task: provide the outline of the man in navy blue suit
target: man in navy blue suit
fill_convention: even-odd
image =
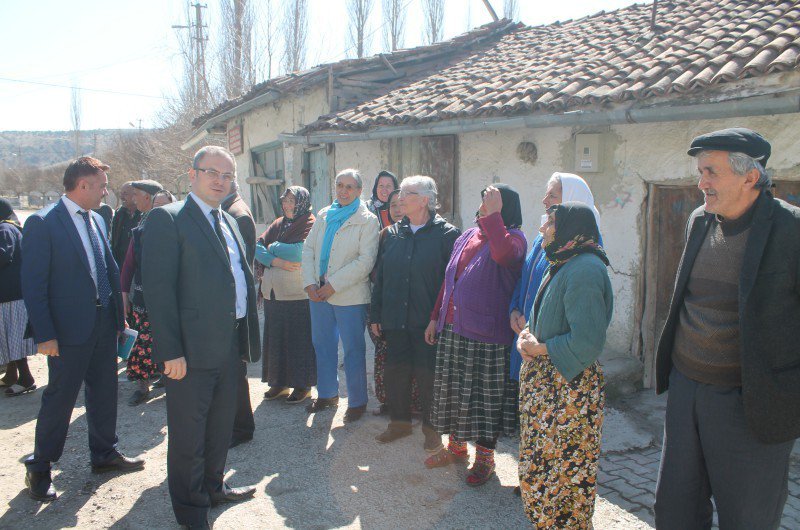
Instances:
[[[85,401],[92,472],[141,470],[145,461],[124,456],[116,449],[117,389],[116,350],[118,333],[125,328],[118,267],[111,254],[104,223],[100,215],[92,212],[108,193],[107,165],[91,157],[81,157],[69,164],[63,178],[65,193],[58,202],[30,217],[25,224],[22,251],[26,266],[22,272],[23,295],[38,352],[48,357],[49,383],[43,394],[36,427],[34,453],[26,461],[26,486],[33,499],[47,502],[57,498],[50,476],[51,463],[58,461],[63,451],[70,419],[82,382],[85,386]]]

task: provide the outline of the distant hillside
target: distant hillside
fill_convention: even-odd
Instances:
[[[42,167],[68,160],[75,157],[72,131],[0,131],[0,167],[12,167],[29,166]],[[88,154],[100,151],[110,142],[115,134],[121,133],[126,134],[135,133],[136,129],[126,130],[107,129],[101,130],[81,131],[81,154]]]

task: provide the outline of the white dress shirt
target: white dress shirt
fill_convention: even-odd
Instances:
[[[97,290],[97,273],[93,250],[90,237],[84,220],[80,212],[87,211],[63,194],[62,200],[77,230],[83,245],[88,261],[90,267],[91,275]],[[105,227],[98,224],[94,218],[94,213],[89,209],[89,216],[91,225],[94,230],[102,249],[105,244]],[[105,262],[105,253],[103,252],[100,258]]]
[[[227,244],[227,251],[230,258],[231,267],[231,271],[235,281],[236,301],[236,318],[239,319],[245,317],[247,313],[247,291],[246,280],[242,265],[241,255],[232,230],[229,226],[220,208],[215,208],[219,212],[220,220],[220,225]],[[189,193],[194,201],[199,207],[209,222],[213,232],[215,224],[214,216],[211,214],[214,209],[193,193]]]

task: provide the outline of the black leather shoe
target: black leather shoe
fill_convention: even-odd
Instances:
[[[129,406],[137,406],[146,402],[149,398],[149,392],[145,392],[141,390],[136,390],[130,397],[128,402]]]
[[[194,530],[209,530],[213,527],[206,521],[206,522],[201,524],[181,525],[181,529]]]
[[[28,489],[28,494],[35,500],[43,502],[51,502],[57,498],[57,494],[55,489],[52,484],[50,472],[36,472],[28,471],[26,474],[25,483]]]
[[[112,459],[102,464],[92,464],[92,473],[101,473],[110,471],[131,472],[140,470],[144,468],[144,460],[140,458],[132,458],[128,457],[118,452],[117,455]]]
[[[247,436],[236,436],[232,437],[231,442],[229,448],[233,448],[237,446],[248,442],[252,440],[254,436],[251,435]]]
[[[345,424],[354,422],[360,419],[366,410],[366,406],[362,406],[358,407],[349,407],[346,412],[344,416],[343,421]]]
[[[378,443],[386,444],[411,435],[412,433],[412,429],[410,425],[404,426],[394,424],[390,424],[384,432],[380,434],[375,438]]]
[[[235,488],[229,487],[227,484],[223,484],[223,491],[210,496],[211,504],[216,505],[223,503],[236,503],[251,499],[254,495],[256,491],[256,486],[247,486]]]
[[[310,413],[314,413],[330,408],[335,408],[338,406],[339,398],[340,397],[336,396],[332,398],[321,398],[313,399],[311,403],[306,407],[306,411]]]

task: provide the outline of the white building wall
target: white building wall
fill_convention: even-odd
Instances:
[[[794,134],[797,118],[795,114],[734,119],[605,126],[580,129],[574,128],[517,129],[460,134],[458,141],[457,200],[460,226],[469,226],[479,205],[481,189],[492,182],[507,182],[521,193],[523,205],[524,231],[531,242],[536,235],[543,209],[541,202],[547,181],[554,171],[577,173],[585,178],[593,191],[601,218],[601,229],[611,265],[610,274],[615,296],[615,307],[604,358],[629,356],[635,333],[636,307],[642,294],[640,287],[643,272],[647,184],[674,181],[693,182],[696,177],[693,159],[685,154],[692,138],[700,134],[725,127],[744,126],[760,132],[773,144],[773,154],[768,165],[779,179],[800,180],[800,135]],[[323,87],[303,95],[285,98],[230,121],[229,126],[242,122],[244,153],[237,157],[242,195],[250,203],[250,191],[244,180],[253,174],[250,150],[277,140],[278,134],[295,131],[328,111],[327,96]],[[352,167],[361,170],[364,185],[362,198],[369,198],[375,175],[388,165],[388,140],[338,143],[329,155],[329,164],[334,173]],[[601,172],[583,173],[575,169],[574,134],[602,132]],[[284,144],[287,185],[299,180],[304,146]],[[523,141],[535,143],[539,157],[533,165],[517,158],[517,146]]]
[[[645,209],[647,184],[683,180],[693,184],[697,174],[693,159],[686,154],[692,138],[700,134],[732,126],[743,126],[758,131],[771,142],[774,152],[767,165],[779,179],[800,180],[800,137],[792,132],[797,121],[797,114],[749,118],[609,126],[582,130],[567,128],[528,129],[462,134],[459,138],[459,197],[462,226],[469,226],[479,203],[481,189],[492,182],[506,182],[519,191],[523,200],[524,230],[530,241],[535,237],[540,217],[544,212],[541,200],[548,180],[554,171],[576,173],[585,178],[593,192],[601,218],[601,228],[607,253],[611,262],[610,274],[615,296],[615,309],[608,335],[605,358],[629,355],[633,337],[636,305],[641,295],[639,287],[643,271],[646,222]],[[598,173],[583,173],[575,170],[573,135],[582,132],[603,132],[602,171]],[[538,160],[533,166],[517,159],[516,148],[521,141],[531,141],[538,147]]]
[[[548,179],[554,171],[577,173],[584,177],[594,193],[597,207],[601,214],[601,229],[611,265],[609,271],[615,296],[615,308],[604,355],[606,359],[630,355],[634,333],[637,302],[642,295],[639,286],[643,272],[646,219],[645,211],[647,184],[684,180],[691,184],[696,178],[694,160],[685,153],[693,137],[703,133],[731,126],[749,127],[763,134],[773,144],[773,154],[768,165],[779,179],[800,180],[800,137],[793,132],[798,115],[784,115],[752,118],[608,126],[582,130],[570,128],[520,129],[460,134],[458,145],[458,203],[461,227],[469,226],[479,205],[481,189],[493,182],[503,182],[511,185],[522,195],[524,230],[530,244],[537,234],[540,217],[545,212],[541,202]],[[336,145],[335,165],[337,172],[349,166],[361,169],[364,180],[364,198],[369,196],[374,177],[385,165],[388,157],[386,141],[342,142]],[[600,173],[583,173],[575,170],[574,134],[583,133],[603,133]],[[523,141],[532,142],[538,147],[538,160],[532,165],[518,160],[516,148]]]

